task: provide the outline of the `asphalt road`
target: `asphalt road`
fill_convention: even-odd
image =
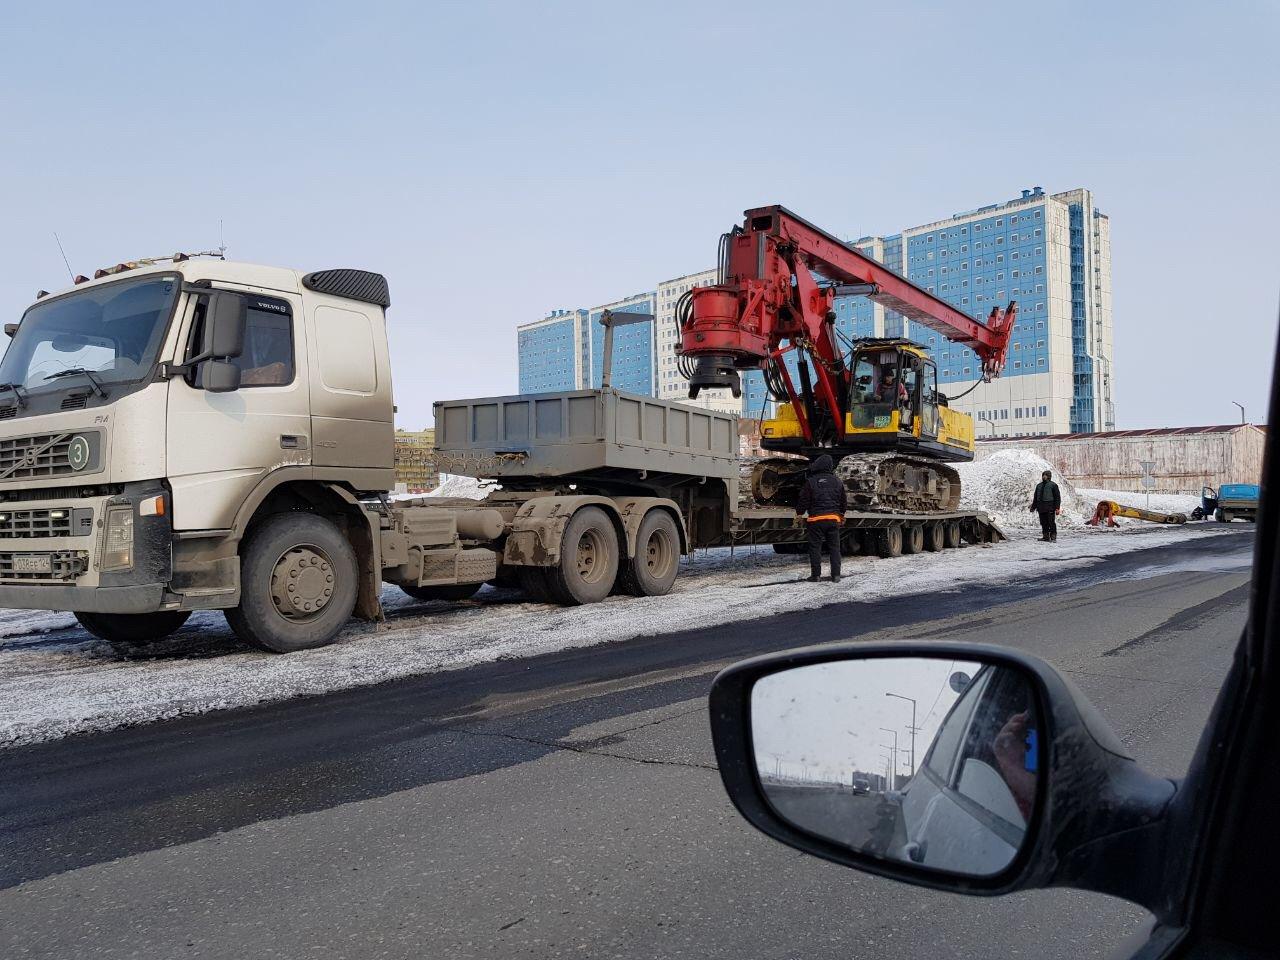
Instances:
[[[1184,771],[1244,623],[1252,534],[1242,525],[1239,532],[1120,556],[1067,576],[1036,568],[1019,584],[911,600],[838,605],[763,620],[483,666],[308,699],[0,752],[0,957],[806,957],[1033,956],[1037,958],[1103,956],[1142,927],[1144,912],[1116,900],[1059,890],[987,900],[939,894],[864,876],[790,851],[750,829],[731,809],[714,768],[703,698],[716,669],[743,656],[799,644],[858,638],[948,638],[1004,644],[1035,652],[1070,674],[1150,769],[1174,777]]]

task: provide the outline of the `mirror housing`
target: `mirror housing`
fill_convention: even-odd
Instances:
[[[882,876],[936,889],[979,895],[999,895],[1019,890],[1066,886],[1120,896],[1162,915],[1169,908],[1164,886],[1166,857],[1176,855],[1177,845],[1168,843],[1165,834],[1176,789],[1173,782],[1144,772],[1083,694],[1054,668],[1038,658],[1017,651],[975,644],[896,642],[813,647],[755,658],[727,668],[713,682],[709,702],[713,741],[722,780],[733,804],[749,822],[775,839],[812,855]],[[1026,675],[1041,705],[1040,762],[1048,768],[1020,850],[1004,871],[988,876],[950,874],[905,862],[874,857],[801,829],[779,816],[770,803],[757,772],[751,726],[751,690],[762,677],[795,667],[843,661],[902,657],[952,658],[1008,667]]]
[[[239,357],[243,351],[247,319],[247,300],[241,295],[227,291],[213,291],[209,296],[203,332],[202,354],[204,358],[226,359]]]
[[[226,360],[210,359],[202,362],[200,368],[200,381],[204,390],[215,393],[234,392],[240,387],[241,371],[237,365]]]

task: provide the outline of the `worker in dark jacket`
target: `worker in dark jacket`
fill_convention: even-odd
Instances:
[[[847,494],[843,481],[833,473],[833,462],[830,456],[824,454],[815,459],[808,468],[808,476],[800,493],[796,509],[798,515],[807,514],[807,535],[811,571],[810,582],[818,582],[821,578],[822,553],[824,545],[829,555],[832,582],[839,582],[841,578],[840,532],[848,506]]]
[[[1052,475],[1050,469],[1042,472],[1042,480],[1035,488],[1029,510],[1038,513],[1042,532],[1041,540],[1047,542],[1056,542],[1057,534],[1056,517],[1061,511],[1061,497],[1058,485],[1052,481]]]

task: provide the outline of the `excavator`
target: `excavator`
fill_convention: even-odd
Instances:
[[[979,359],[981,380],[987,382],[1001,374],[1017,314],[1017,302],[993,308],[984,322],[972,317],[779,205],[746,210],[743,223],[720,237],[717,284],[688,290],[676,304],[680,367],[693,399],[704,389],[728,389],[741,396],[741,371],[761,370],[776,412],[761,422],[761,448],[779,454],[754,463],[749,487],[754,501],[763,505],[794,505],[809,461],[824,453],[834,458],[855,509],[943,512],[955,510],[960,500],[960,476],[950,464],[974,459],[974,430],[972,418],[949,407],[947,397],[938,391],[936,363],[922,345],[903,338],[845,339],[836,328],[835,297],[861,295],[972,350]],[[795,352],[794,378],[786,355]]]

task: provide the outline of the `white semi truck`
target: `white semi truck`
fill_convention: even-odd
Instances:
[[[522,586],[537,597],[563,603],[594,602],[613,592],[663,595],[677,578],[680,555],[697,547],[762,542],[793,550],[803,534],[789,510],[739,508],[736,417],[606,389],[438,403],[436,413],[440,466],[449,472],[496,478],[503,486],[483,501],[393,501],[393,400],[385,315],[390,299],[383,276],[359,270],[298,271],[177,255],[162,260],[119,264],[54,295],[43,293],[6,332],[12,337],[0,367],[0,607],[73,611],[86,629],[115,644],[147,643],[176,631],[194,610],[221,609],[243,641],[280,653],[328,643],[351,616],[378,620],[384,581],[420,599],[465,599],[487,582]],[[985,515],[970,513],[922,515],[850,512],[846,543],[884,556],[1000,537]]]

